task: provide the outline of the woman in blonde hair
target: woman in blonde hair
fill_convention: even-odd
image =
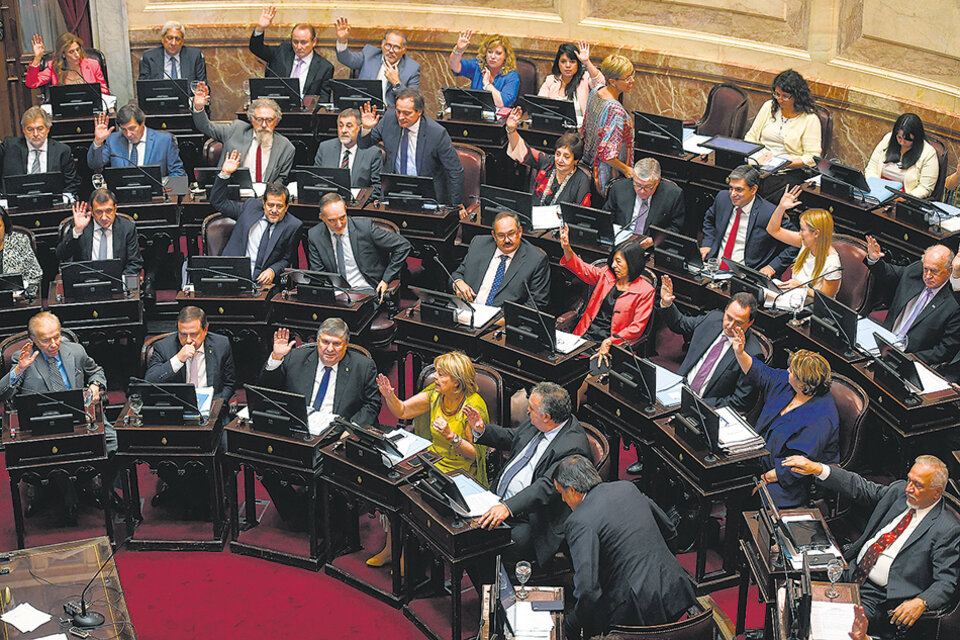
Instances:
[[[792,507],[806,504],[809,480],[782,465],[784,459],[790,455],[802,455],[812,460],[825,463],[836,463],[839,459],[839,417],[833,397],[829,392],[831,387],[831,367],[824,357],[812,351],[800,350],[790,356],[787,370],[772,368],[756,360],[744,351],[745,338],[742,329],[735,327],[730,345],[745,376],[745,382],[759,390],[759,401],[762,408],[755,426],[758,435],[764,438],[766,449],[771,453],[762,459],[764,470],[762,481],[767,487],[775,503],[780,507]]]
[[[793,267],[791,279],[780,286],[786,290],[795,288],[809,282],[808,293],[812,296],[812,290],[818,290],[830,297],[834,297],[839,289],[842,275],[839,255],[832,246],[832,240],[834,225],[832,215],[824,209],[809,209],[800,215],[800,231],[793,231],[782,228],[781,223],[784,213],[800,204],[799,197],[802,189],[799,185],[785,190],[778,206],[769,219],[766,229],[768,234],[782,243],[801,248]]]
[[[460,33],[457,43],[449,58],[449,67],[454,74],[471,79],[471,89],[489,91],[492,95],[494,103],[497,107],[514,107],[519,91],[519,75],[516,68],[516,57],[508,38],[498,34],[489,35],[482,39],[475,60],[463,60],[462,56],[476,31],[468,30]]]
[[[591,91],[586,102],[581,132],[584,142],[583,163],[590,167],[598,194],[604,194],[607,184],[619,174],[632,178],[633,148],[632,117],[618,100],[618,95],[629,93],[634,84],[634,68],[629,59],[623,56],[613,54],[606,57],[601,63],[600,72],[606,80],[606,84]]]
[[[37,33],[32,37],[33,58],[28,67],[24,83],[33,89],[43,85],[98,83],[103,94],[110,94],[98,61],[85,57],[82,42],[79,37],[71,33],[64,33],[57,37],[55,51],[51,60],[41,70],[41,64],[44,51],[43,39]]]

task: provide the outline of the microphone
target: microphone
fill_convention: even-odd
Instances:
[[[455,280],[452,274],[440,259],[436,249],[434,246],[425,244],[424,247],[425,251],[429,254],[432,261],[439,265],[448,278],[448,284],[452,290]]]
[[[105,618],[103,614],[95,611],[88,611],[85,596],[86,591],[100,574],[105,566],[113,559],[117,552],[133,539],[132,535],[120,543],[100,566],[97,571],[81,592],[79,602],[72,601],[63,604],[64,612],[71,616],[73,626],[86,629],[96,628],[104,624]]]
[[[327,83],[344,87],[355,93],[371,99],[383,104],[384,104],[384,100],[383,96],[377,96],[362,90],[354,86],[336,79],[330,78]]]
[[[129,158],[121,155],[115,154],[106,147],[106,141],[103,146],[101,144],[101,154],[105,150],[109,160],[117,158],[125,161],[124,167],[134,167],[154,185],[159,186],[160,190],[165,202],[169,202],[168,190],[162,182],[158,180],[141,166],[132,163]]]
[[[229,271],[217,269],[209,267],[189,267],[185,270],[189,271],[203,271],[226,277],[233,278],[247,282],[251,284],[251,289],[254,290],[258,289],[261,285],[256,281],[233,273]]]
[[[165,389],[161,386],[153,382],[146,379],[131,376],[129,381],[140,384],[145,384],[158,391],[164,396],[175,399],[179,402],[183,402],[181,398]],[[200,416],[200,426],[206,424],[206,420],[203,415],[200,407],[195,404],[185,403],[187,407],[197,412]]]
[[[288,417],[294,420],[306,429],[306,433],[303,437],[303,441],[308,442],[312,442],[315,437],[309,431],[309,425],[284,407],[255,388],[249,385],[244,385],[244,387],[247,392],[251,391],[275,408],[279,410]]]
[[[117,278],[110,274],[100,269],[89,266],[89,264],[85,262],[76,262],[67,264],[72,264],[77,268],[84,269],[83,273],[95,273],[121,285],[127,298],[132,296],[132,292],[126,288],[126,283],[121,279]]]
[[[638,372],[640,379],[644,386],[645,391],[649,400],[649,404],[643,408],[643,412],[649,414],[655,413],[655,405],[657,401],[656,396],[656,390],[649,387],[648,382],[641,372],[643,367],[637,354],[632,344],[624,337],[620,333],[613,332],[612,335],[623,340],[623,345],[627,347],[632,356]],[[616,373],[611,367],[611,374],[626,382],[623,376]]]
[[[540,110],[548,112],[562,121],[562,127],[570,129],[576,129],[576,122],[571,123],[566,115],[547,106],[541,103],[535,103],[527,102],[528,105],[535,105],[535,108],[529,110],[531,113],[531,122],[532,120],[534,110]]]
[[[289,80],[289,76],[284,77],[279,74],[267,63],[266,69],[274,74],[273,77],[279,81],[287,88],[297,96],[300,111],[303,109],[303,97],[299,85],[299,78],[296,87],[290,84]]]
[[[819,275],[799,285],[793,289],[782,290],[780,293],[776,294],[770,304],[770,308],[775,308],[776,301],[782,296],[795,290],[808,285],[819,280],[823,279],[828,275],[843,271],[843,267],[841,266]]]
[[[547,326],[543,318],[543,314],[540,310],[538,305],[527,283],[524,279],[523,284],[529,299],[537,313],[537,316],[542,328],[546,334],[550,343],[550,347],[551,351],[549,359],[553,360],[557,359],[556,340],[555,332],[551,332]]]
[[[683,147],[683,139],[678,138],[661,125],[655,122],[639,111],[633,111],[633,115],[641,117],[640,118],[660,131],[662,135],[656,136],[656,134],[652,134],[657,137],[666,138],[678,143],[681,150]],[[648,136],[652,133],[648,132],[647,131]]]

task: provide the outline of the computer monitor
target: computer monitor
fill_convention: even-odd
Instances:
[[[780,291],[779,286],[770,278],[764,274],[741,263],[728,259],[724,261],[733,277],[731,284],[731,294],[746,292],[754,296],[762,308],[765,298],[765,290],[770,290],[776,292]]]
[[[291,180],[297,182],[298,202],[302,204],[318,204],[323,196],[329,193],[338,193],[345,201],[349,202],[353,200],[351,188],[351,178],[349,169],[336,167],[296,166],[291,173]]]
[[[534,308],[508,301],[504,303],[503,310],[505,321],[505,339],[507,344],[532,353],[539,353],[546,352],[552,356],[556,355],[556,317],[550,314],[539,312]]]
[[[635,132],[635,147],[638,149],[673,155],[683,155],[683,120],[657,114],[633,111]]]
[[[572,101],[545,97],[529,94],[520,97],[520,104],[525,112],[530,116],[533,129],[560,132],[564,132],[571,129],[575,130],[577,126],[577,119],[574,105]]]
[[[306,399],[303,395],[264,387],[244,384],[252,427],[256,431],[306,439],[310,438],[307,415]]]
[[[299,79],[290,77],[267,77],[263,78],[250,78],[249,81],[251,102],[260,98],[269,98],[276,101],[282,112],[297,111],[302,110]]]
[[[530,230],[532,226],[532,217],[533,197],[531,193],[483,184],[480,187],[481,221],[483,225],[492,226],[497,215],[504,210],[511,211],[517,214],[523,230]]]
[[[330,82],[332,101],[337,110],[345,110],[351,108],[358,109],[369,103],[377,109],[382,111],[385,107],[383,95],[383,83],[377,79],[335,79]]]
[[[151,383],[131,380],[128,391],[128,397],[137,394],[142,398],[143,404],[140,415],[143,424],[148,426],[153,425],[180,425],[188,421],[198,421],[202,418],[199,408],[196,387],[191,383]]]
[[[137,80],[137,95],[139,108],[146,114],[170,114],[190,111],[192,104],[192,97],[190,91],[190,80],[182,78],[166,78],[160,79]]]
[[[564,202],[560,203],[561,217],[564,222],[568,226],[570,242],[587,246],[603,245],[608,247],[612,247],[615,237],[613,223],[613,212]]]
[[[681,400],[680,409],[677,415],[685,433],[685,438],[694,442],[698,442],[714,456],[719,455],[719,430],[720,418],[716,411],[705,402],[688,385],[684,384],[681,391]]]
[[[714,150],[714,161],[717,166],[733,169],[746,163],[748,157],[763,149],[763,145],[758,144],[739,139],[722,136],[715,136],[699,145]]]
[[[898,347],[878,334],[874,333],[881,361],[889,366],[897,375],[900,380],[912,386],[907,388],[917,392],[922,391],[923,386],[918,369],[919,364]]]
[[[922,228],[929,227],[928,216],[942,216],[945,214],[931,202],[916,197],[886,185],[885,189],[896,196],[898,200],[894,206],[894,214],[896,218]]]
[[[410,285],[409,289],[419,300],[420,320],[425,323],[443,327],[452,328],[458,326],[458,315],[462,312],[471,319],[470,326],[474,326],[473,319],[474,310],[471,305],[452,293],[433,290]]]
[[[496,112],[497,108],[489,91],[468,89],[457,87],[446,87],[442,89],[445,102],[450,109],[452,120],[482,121],[484,112]]]
[[[469,517],[470,510],[467,502],[455,481],[441,470],[425,455],[421,453],[416,456],[420,462],[426,475],[425,482],[431,486],[436,492],[431,497],[440,500],[445,508],[458,517]]]
[[[81,84],[57,84],[49,87],[51,108],[55,117],[76,118],[93,116],[104,111],[101,87],[99,83],[85,83]]]
[[[851,356],[855,353],[857,346],[857,326],[859,318],[856,311],[819,291],[815,290],[810,327],[811,335],[825,342],[829,345],[838,347]]]
[[[61,273],[64,297],[68,299],[81,300],[94,300],[108,298],[114,294],[123,292],[122,262],[118,259],[72,262],[66,262],[61,265]]]
[[[396,443],[400,441],[404,436],[400,434],[388,436],[382,431],[376,428],[370,427],[364,427],[344,419],[338,418],[336,423],[340,426],[361,445],[371,450],[396,456],[401,456],[403,455]]]
[[[650,226],[648,230],[654,242],[654,262],[656,266],[677,272],[687,270],[693,272],[699,272],[703,267],[699,244],[694,238],[655,226]]]
[[[439,204],[436,198],[434,180],[432,176],[418,176],[388,173],[381,173],[381,188],[385,203],[391,208],[406,211],[420,211],[426,208],[436,208]]]
[[[336,306],[340,306],[341,300],[350,304],[349,294],[352,289],[348,281],[338,273],[309,270],[291,270],[289,274],[289,283],[297,288],[297,301]]]
[[[82,388],[36,393],[23,393],[16,396],[14,401],[17,411],[20,430],[28,432],[33,435],[47,435],[72,433],[77,425],[87,424],[87,419]]]
[[[25,287],[22,273],[0,273],[0,308],[8,308],[13,306],[15,293],[23,292]]]
[[[851,186],[858,190],[865,192],[870,192],[870,187],[862,171],[856,168],[844,165],[834,160],[825,160],[821,159],[818,163],[818,168],[822,174],[835,180]]]
[[[236,201],[241,199],[240,190],[253,190],[253,181],[248,167],[240,167],[231,175],[227,181],[227,199]],[[213,184],[220,172],[220,169],[215,167],[194,167],[194,175],[199,187],[205,189],[207,198],[209,199]]]
[[[161,167],[157,165],[144,165],[142,166],[132,166],[104,167],[102,172],[109,189],[114,192],[117,204],[125,204],[149,202],[156,196],[163,196],[163,185],[161,175]]]
[[[640,358],[630,349],[621,345],[612,345],[610,350],[611,358],[611,365],[609,383],[610,391],[636,402],[637,406],[643,406],[645,412],[651,413],[656,402],[656,366],[647,360]]]
[[[56,172],[45,172],[32,174],[4,176],[4,192],[7,196],[9,208],[24,211],[50,209],[60,202],[64,189],[64,178],[62,173]]]
[[[250,260],[245,256],[189,256],[187,272],[196,292],[207,295],[235,295],[243,291],[247,291],[256,287],[256,283],[252,280]]]
[[[490,631],[488,635],[490,639],[502,640],[508,637],[514,637],[514,633],[506,612],[516,603],[516,591],[507,569],[499,554],[495,563],[494,582],[491,588],[491,594],[488,612],[488,618],[490,626]]]

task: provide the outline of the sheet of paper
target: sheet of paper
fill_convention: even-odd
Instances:
[[[295,181],[291,181],[286,185],[288,193],[292,200],[296,200],[299,198],[298,191],[298,183]]]
[[[512,627],[517,636],[548,637],[554,626],[553,618],[550,612],[544,611],[533,611],[531,603],[518,600],[508,611],[508,617]]]
[[[350,189],[353,200],[357,200],[361,191],[362,191],[362,188],[352,188]]]
[[[949,384],[945,379],[940,376],[933,370],[921,362],[917,362],[917,370],[922,386],[922,393],[926,394],[939,392],[950,388]]]
[[[656,364],[656,390],[657,400],[666,407],[680,405],[681,399],[682,385],[683,377]]]
[[[683,149],[689,153],[693,153],[699,155],[706,155],[714,151],[708,148],[699,146],[700,144],[708,140],[712,137],[696,134],[693,129],[684,128],[683,143]]]
[[[812,521],[817,519],[811,514],[796,514],[794,515],[783,515],[782,520],[786,523],[793,522]]]
[[[385,452],[385,456],[389,459],[391,466],[398,464],[401,461],[425,450],[432,444],[430,441],[404,429],[396,429],[385,434],[389,439],[399,434],[403,437],[393,443],[401,453],[399,457],[392,452]]]
[[[205,418],[209,417],[214,393],[214,387],[196,387],[197,404],[203,417]]]
[[[614,245],[616,246],[632,237],[634,235],[633,230],[629,225],[620,226],[614,225],[615,230]]]
[[[814,600],[811,607],[810,616],[810,640],[847,640],[854,621],[854,605],[850,603],[827,602]]]
[[[884,187],[888,186],[898,190],[902,189],[902,183],[881,178],[875,177],[866,178],[867,182],[870,187],[870,191],[868,195],[878,201],[882,204],[888,200],[896,196]]]
[[[857,346],[861,349],[869,353],[876,355],[879,351],[874,337],[874,333],[878,334],[883,338],[892,343],[898,345],[902,344],[896,335],[871,319],[866,317],[858,319],[857,330]]]
[[[262,198],[265,192],[266,187],[266,183],[260,182],[254,182],[252,185],[254,192],[257,198]]]
[[[495,494],[485,489],[466,474],[459,474],[451,476],[469,506],[470,516],[475,517],[480,516],[493,506],[500,502],[499,497]]]
[[[465,311],[458,311],[457,320],[459,324],[476,328],[482,327],[494,318],[501,310],[499,307],[485,305],[477,302],[471,303],[474,309],[472,318],[473,322],[471,326],[471,315]]]
[[[558,330],[557,329],[555,338],[557,351],[564,354],[568,354],[587,342],[584,338],[576,335]]]
[[[311,407],[311,411],[308,414],[307,418],[308,422],[308,429],[310,433],[315,436],[322,436],[332,425],[333,421],[337,416],[333,414],[317,411],[313,411]]]
[[[541,205],[532,207],[532,223],[534,230],[539,230],[556,229],[562,226],[562,222],[559,205]]]
[[[792,311],[798,305],[802,306],[806,304],[806,287],[798,287],[787,292],[777,291],[772,291],[768,289],[764,289],[764,293],[765,301],[764,306],[769,308],[771,305],[778,310]]]
[[[726,406],[721,407],[716,410],[721,420],[718,432],[719,444],[722,446],[729,446],[756,441],[763,442],[752,428],[746,423],[742,417],[731,408]]]
[[[52,616],[45,612],[39,610],[28,603],[22,603],[13,609],[0,616],[0,620],[6,623],[14,626],[22,633],[29,633],[33,631],[50,620]]]

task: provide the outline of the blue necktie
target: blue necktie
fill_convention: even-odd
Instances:
[[[132,144],[131,146],[130,161],[132,165],[138,165],[138,144]]]
[[[399,165],[398,172],[403,175],[408,175],[408,145],[409,137],[407,128],[403,128],[400,144],[399,153]]]
[[[510,467],[501,478],[498,487],[498,497],[503,498],[509,485],[516,476],[530,461],[533,457],[539,444],[543,440],[544,436],[543,432],[538,431],[524,452],[515,465],[510,466]]]
[[[324,366],[324,373],[319,386],[313,405],[314,410],[319,411],[322,405],[329,383],[330,376],[332,369],[328,366]]]
[[[170,77],[173,79],[178,79],[179,77],[177,59],[175,58],[171,58],[171,70]]]
[[[493,305],[493,301],[502,283],[506,268],[506,263],[509,257],[506,255],[500,255],[500,264],[498,265],[490,291],[486,301],[486,305]]]

